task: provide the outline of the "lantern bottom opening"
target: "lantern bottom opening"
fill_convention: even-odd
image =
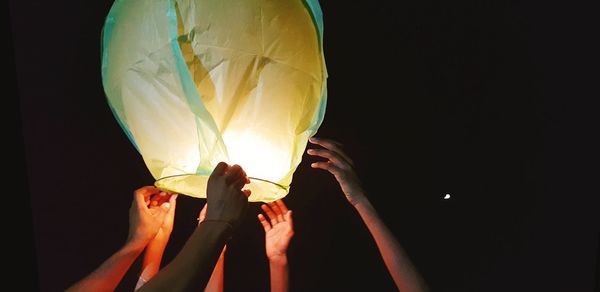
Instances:
[[[192,174],[183,174],[181,175],[168,176],[156,180],[154,184],[158,188],[164,191],[187,195],[198,198],[206,198],[207,185],[209,177],[208,175]],[[249,199],[250,202],[271,202],[285,197],[289,191],[289,188],[273,182],[259,178],[249,177],[250,183],[245,185],[244,189],[252,190]]]

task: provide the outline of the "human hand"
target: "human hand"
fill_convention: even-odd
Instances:
[[[277,201],[262,205],[261,208],[267,215],[270,221],[267,221],[263,214],[258,214],[258,219],[265,231],[265,236],[266,254],[270,261],[275,260],[280,257],[286,257],[287,250],[290,241],[294,234],[292,216],[292,211],[288,209],[281,199]]]
[[[310,167],[326,170],[333,174],[350,204],[354,206],[367,199],[360,184],[360,181],[353,168],[353,162],[341,149],[341,143],[332,140],[313,137],[308,140],[314,144],[324,147],[324,149],[308,149],[307,152],[309,155],[316,156],[328,159],[327,161],[323,161],[312,163]]]
[[[128,241],[141,244],[145,246],[156,236],[171,208],[171,202],[164,202],[151,207],[151,197],[158,195],[161,191],[157,188],[153,186],[146,186],[139,189],[134,192],[134,199],[130,208],[129,215],[129,230]]]
[[[150,207],[156,207],[161,205],[167,202],[171,205],[164,219],[163,223],[160,227],[155,237],[152,239],[151,243],[158,243],[166,245],[172,232],[176,208],[176,201],[178,194],[169,193],[161,192],[157,195],[155,195],[150,198]]]
[[[209,178],[207,190],[207,207],[205,221],[224,221],[235,227],[238,222],[243,216],[248,206],[248,196],[250,196],[250,190],[242,190],[243,186],[250,182],[242,168],[238,165],[228,166],[225,162],[220,162],[215,168]]]

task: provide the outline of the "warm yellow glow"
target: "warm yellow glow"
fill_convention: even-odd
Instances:
[[[289,172],[290,151],[277,144],[276,146],[276,141],[270,141],[254,133],[248,132],[242,134],[238,132],[227,132],[222,136],[227,147],[230,160],[230,164],[237,164],[243,167],[248,176],[276,182],[280,181]]]
[[[289,192],[294,172],[300,163],[309,138],[315,134],[323,119],[327,100],[326,81],[327,75],[322,46],[322,14],[317,0],[200,0],[148,1],[116,0],[103,28],[102,65],[103,85],[112,110],[123,129],[143,158],[158,188],[201,198],[205,198],[209,175],[220,161],[240,165],[253,180],[244,187],[251,191],[250,201],[270,202],[284,197]]]

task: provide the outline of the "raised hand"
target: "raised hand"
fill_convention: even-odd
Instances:
[[[266,254],[269,260],[274,260],[280,257],[285,257],[289,243],[294,234],[293,228],[292,211],[288,209],[281,199],[267,204],[263,204],[261,207],[269,219],[269,222],[262,213],[258,215],[258,219],[262,226],[265,232],[265,236]]]
[[[353,168],[353,162],[341,149],[341,144],[332,140],[312,137],[309,141],[325,148],[323,149],[310,149],[306,152],[311,155],[321,157],[327,159],[326,161],[316,162],[311,164],[312,167],[326,170],[333,174],[339,183],[347,199],[356,209],[366,225],[373,237],[384,262],[399,291],[427,291],[426,285],[407,255],[390,230],[379,217],[375,209],[367,199],[361,186],[358,178]]]
[[[177,194],[173,194],[162,192],[152,195],[149,199],[149,204],[150,208],[155,208],[164,204],[169,204],[170,207],[156,235],[148,244],[145,251],[142,267],[142,271],[136,285],[136,290],[143,286],[146,282],[156,275],[159,271],[163,253],[172,232],[176,207],[176,202]]]
[[[314,144],[324,147],[324,149],[308,149],[307,152],[310,155],[320,157],[327,159],[326,161],[315,162],[311,164],[311,168],[318,168],[328,171],[333,174],[350,204],[355,206],[366,198],[357,175],[353,168],[353,161],[342,151],[340,143],[332,140],[320,138],[312,137],[309,141]]]
[[[174,214],[174,210],[170,211],[172,202],[163,202],[159,204],[157,203],[153,205],[151,201],[151,197],[158,195],[161,191],[157,188],[153,186],[147,186],[139,189],[134,192],[134,199],[131,206],[129,214],[130,221],[128,241],[139,243],[145,245],[155,238],[162,226],[169,213]]]
[[[242,190],[242,187],[249,182],[246,174],[239,165],[228,166],[225,162],[220,162],[215,168],[208,181],[207,196],[207,200],[206,221],[224,221],[235,227],[239,221],[243,216],[248,206],[248,198],[250,195],[250,190]]]
[[[170,206],[169,210],[164,219],[163,223],[160,227],[155,237],[151,242],[167,242],[172,232],[176,208],[176,204],[177,194],[168,193],[164,192],[160,192],[158,195],[154,195],[150,200],[150,207],[156,207],[168,202]]]

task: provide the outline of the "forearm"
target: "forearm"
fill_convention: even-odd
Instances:
[[[163,254],[167,244],[168,240],[157,240],[155,239],[147,245],[144,257],[141,272],[137,283],[135,289],[137,290],[157,274],[160,269]]]
[[[423,281],[403,249],[392,233],[379,217],[377,213],[369,201],[365,199],[355,205],[355,207],[373,237],[385,264],[395,283],[399,290],[403,292],[418,291],[427,291]]]
[[[88,276],[77,283],[70,287],[67,291],[113,291],[118,285],[121,280],[136,258],[140,255],[144,248],[145,244],[130,241],[118,251],[108,259],[98,268]]]
[[[141,287],[139,291],[186,291],[190,288],[196,285],[201,285],[205,287],[216,263],[218,259],[219,255],[231,233],[229,225],[222,222],[202,222],[196,229],[190,237],[178,255],[150,281]]]
[[[224,260],[225,248],[221,253],[206,287],[204,290],[206,292],[222,292],[224,289]]]
[[[271,292],[287,292],[289,285],[289,276],[287,256],[283,255],[269,259],[270,276],[271,288]]]

